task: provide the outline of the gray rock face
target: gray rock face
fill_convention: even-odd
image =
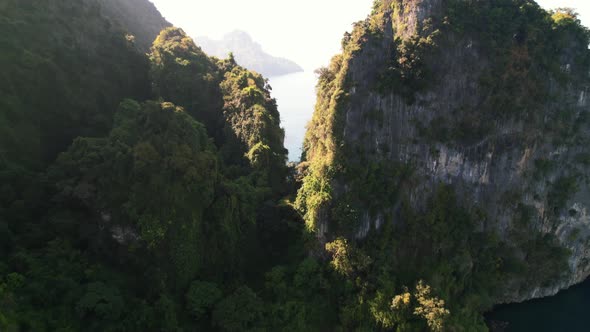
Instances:
[[[483,209],[489,217],[478,226],[482,231],[493,230],[508,242],[510,233],[521,226],[517,223],[519,206],[531,207],[533,212],[527,232],[556,235],[561,245],[571,251],[569,262],[570,272],[548,286],[514,284],[499,302],[512,302],[552,295],[565,288],[582,281],[590,275],[590,195],[588,162],[582,160],[590,151],[588,129],[590,78],[587,68],[576,66],[574,57],[566,52],[561,57],[561,72],[578,77],[564,85],[548,74],[546,80],[550,97],[522,116],[508,116],[490,115],[486,108],[491,92],[480,83],[482,75],[489,69],[494,58],[484,52],[475,38],[444,31],[439,43],[440,50],[426,61],[433,74],[428,88],[416,93],[410,102],[396,90],[376,91],[375,86],[395,51],[395,38],[406,40],[419,33],[425,19],[432,18],[442,20],[443,4],[442,0],[402,1],[398,8],[386,1],[387,9],[382,25],[383,37],[379,42],[367,42],[353,55],[348,64],[348,101],[341,113],[344,119],[342,138],[344,146],[356,151],[365,150],[370,160],[386,160],[414,165],[417,179],[421,179],[409,193],[413,206],[420,207],[440,183],[453,184],[464,205]],[[379,228],[385,221],[382,213],[372,218],[369,213],[361,213],[361,225],[355,237],[363,239],[371,228]],[[463,125],[475,129],[473,137],[442,139],[435,129],[440,127],[453,131]],[[561,206],[555,206],[567,179],[576,184],[561,201]],[[564,118],[562,131],[552,129],[562,113]],[[325,219],[318,228],[326,229]],[[346,188],[341,182],[334,187]]]

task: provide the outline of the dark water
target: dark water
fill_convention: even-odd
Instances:
[[[285,146],[289,151],[289,161],[299,161],[307,124],[311,118],[313,114],[316,96],[315,89],[317,79],[313,72],[301,72],[288,75],[276,77],[272,77],[269,79],[272,90],[272,95],[277,101],[281,119],[282,127],[286,130]]]
[[[526,302],[519,304],[513,304],[500,306],[486,316],[487,320],[503,321],[508,323],[507,327],[502,331],[511,332],[534,332],[590,332],[590,279],[583,283],[561,292],[555,296]]]

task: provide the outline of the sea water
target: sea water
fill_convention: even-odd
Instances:
[[[488,321],[494,320],[507,323],[504,329],[499,331],[512,332],[590,332],[590,280],[587,280],[581,284],[570,288],[561,292],[554,296],[529,301],[518,304],[503,305],[496,308],[491,312],[486,315]]]
[[[287,75],[269,78],[269,82],[272,88],[272,96],[277,100],[278,108],[280,113],[282,126],[285,130],[285,147],[289,150],[288,161],[300,161],[307,123],[310,121],[313,114],[316,96],[315,89],[317,78],[315,74],[311,71],[306,71]]]

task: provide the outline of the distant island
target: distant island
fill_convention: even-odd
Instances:
[[[220,40],[214,40],[204,36],[196,38],[199,45],[207,54],[221,58],[226,58],[229,53],[232,52],[236,60],[240,65],[260,73],[266,77],[279,76],[297,72],[302,72],[303,68],[294,62],[284,58],[276,57],[264,52],[260,44],[256,43],[247,32],[236,30],[227,34]]]

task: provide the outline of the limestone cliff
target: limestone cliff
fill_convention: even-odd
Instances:
[[[307,177],[299,196],[300,205],[310,226],[321,240],[327,241],[343,234],[350,238],[362,239],[386,223],[404,225],[399,209],[403,200],[419,211],[425,210],[425,203],[442,183],[452,186],[463,205],[480,216],[476,223],[477,231],[496,234],[513,249],[520,260],[527,263],[534,250],[524,244],[541,237],[553,252],[567,247],[569,269],[551,278],[514,277],[502,281],[503,287],[495,302],[510,302],[551,295],[585,279],[590,273],[590,189],[588,182],[590,160],[589,133],[590,54],[588,50],[588,32],[570,12],[547,13],[533,1],[403,0],[376,1],[374,11],[366,20],[356,24],[353,32],[344,36],[342,54],[335,57],[330,67],[321,70],[316,111],[306,138]],[[378,163],[410,167],[412,175],[393,183],[381,172],[381,183],[385,192],[396,191],[395,197],[378,200],[357,193],[366,182],[354,177],[355,171]],[[340,207],[344,201],[354,226],[352,232],[343,231]]]

